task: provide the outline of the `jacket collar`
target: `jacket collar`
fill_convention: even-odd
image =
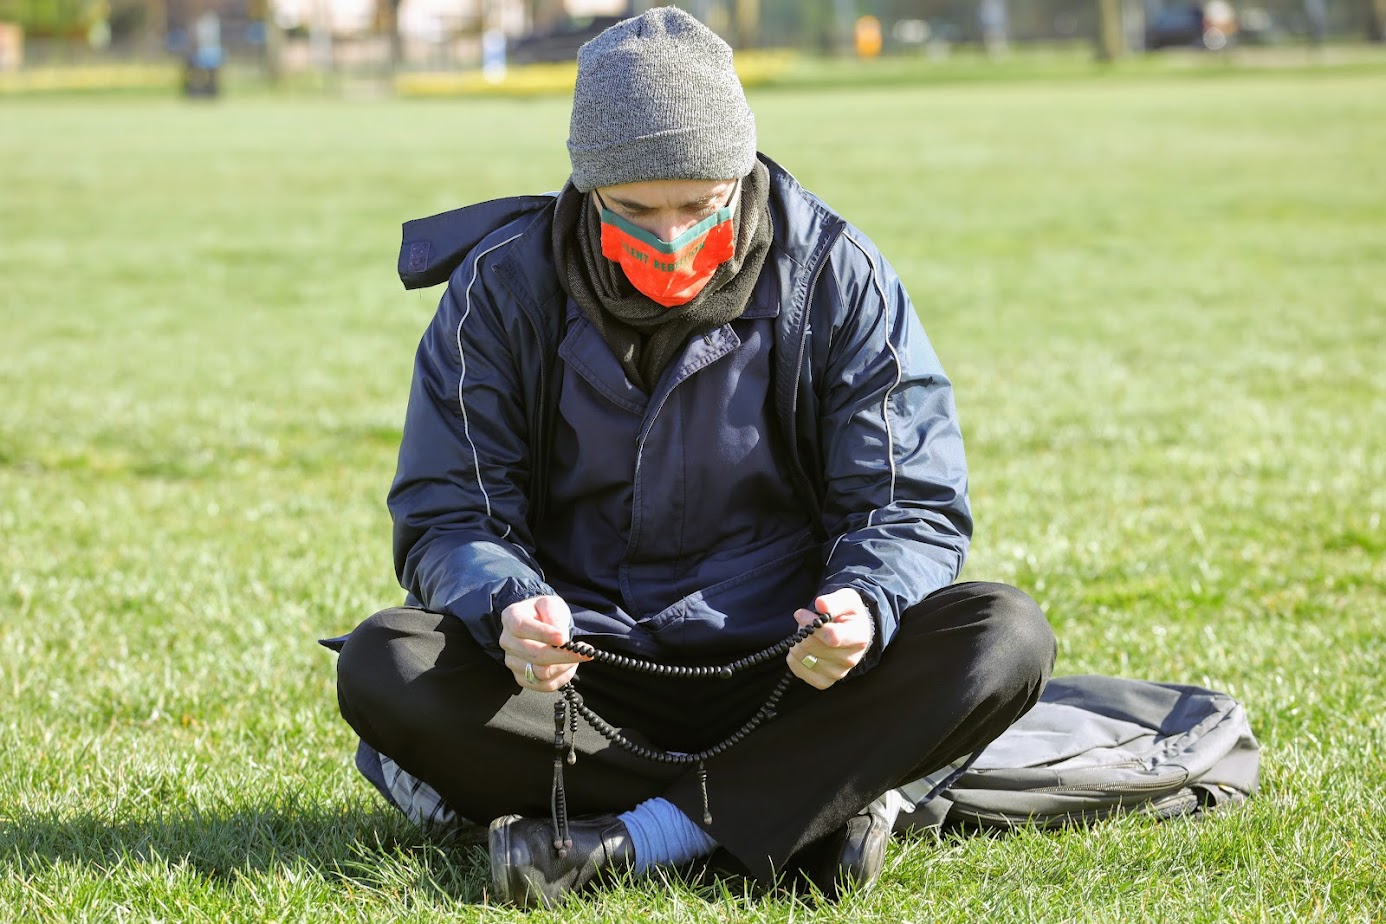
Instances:
[[[406,223],[399,259],[400,278],[409,289],[442,283],[482,240],[505,225],[513,225],[518,235],[498,263],[496,272],[539,332],[555,350],[566,309],[567,296],[559,286],[550,239],[556,193],[494,200]],[[776,403],[792,439],[797,436],[795,418],[810,325],[808,316],[812,294],[828,253],[841,234],[846,224],[772,159],[759,155],[770,172],[770,207],[773,230],[773,244],[748,306],[748,317],[776,316],[781,359],[776,364]]]
[[[404,223],[397,270],[406,289],[424,288],[446,282],[452,272],[483,239],[497,229],[529,216],[532,220],[510,252],[527,260],[538,260],[538,266],[552,264],[547,252],[554,193],[490,200]],[[773,252],[780,258],[802,266],[825,236],[841,223],[816,197],[806,191],[789,172],[764,155],[759,155],[771,173],[771,211],[774,228]],[[779,299],[787,293],[760,284],[752,298],[753,305],[768,307],[770,299]],[[537,304],[546,301],[552,293],[535,289],[529,293]],[[526,274],[537,280],[541,273]]]

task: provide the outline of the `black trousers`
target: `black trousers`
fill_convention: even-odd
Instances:
[[[1006,585],[972,583],[944,587],[905,613],[898,634],[875,667],[821,692],[793,679],[775,718],[707,764],[711,836],[758,878],[770,878],[803,849],[828,834],[880,794],[982,748],[1035,704],[1054,664],[1056,641],[1039,607],[1025,593]],[[338,660],[339,708],[363,740],[436,789],[458,814],[480,824],[506,813],[547,816],[552,778],[555,695],[520,690],[505,667],[481,650],[456,619],[411,607],[375,613],[351,634]],[[780,658],[730,680],[657,678],[589,663],[579,668],[577,686],[587,704],[632,740],[688,753],[711,746],[740,726],[761,704],[786,667]],[[567,799],[574,816],[625,811],[650,797],[663,796],[702,825],[702,797],[696,775],[689,767],[653,763],[624,752],[579,721],[576,764],[566,768]]]

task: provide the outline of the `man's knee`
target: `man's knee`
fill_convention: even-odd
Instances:
[[[383,610],[371,616],[350,633],[339,655],[337,666],[338,701],[343,717],[361,733],[363,725],[378,728],[394,726],[417,714],[417,704],[408,703],[407,687],[432,659],[423,648],[442,646],[427,639],[431,623],[435,628],[440,617],[415,608],[400,607]]]
[[[1038,604],[1024,592],[1007,584],[974,582],[948,586],[928,598],[920,605],[919,620],[905,620],[919,636],[919,643],[934,647],[933,634],[940,632],[959,640],[963,646],[955,650],[955,656],[963,660],[955,666],[966,669],[973,680],[986,680],[982,687],[1036,688],[1048,680],[1056,654],[1055,636]]]
[[[997,668],[1007,668],[1018,676],[1040,676],[1048,680],[1059,645],[1041,608],[1024,590],[999,583],[988,583],[979,587],[987,601],[988,627],[991,643],[991,657],[1004,663]]]
[[[977,668],[1000,686],[1033,701],[1051,675],[1057,652],[1056,638],[1040,606],[1025,592],[1006,584],[979,584],[974,587],[982,610],[985,629]]]
[[[399,673],[395,655],[391,650],[402,638],[417,633],[418,615],[423,611],[407,608],[390,608],[376,613],[358,625],[348,636],[340,652],[337,665],[339,685],[382,679],[382,675]]]

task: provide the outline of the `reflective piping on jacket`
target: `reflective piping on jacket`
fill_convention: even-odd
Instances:
[[[887,434],[887,460],[890,472],[890,484],[889,503],[893,504],[895,500],[896,477],[897,473],[894,457],[893,431],[888,414],[888,404],[891,397],[902,381],[903,371],[898,353],[887,332],[885,338],[885,343],[890,352],[896,368],[895,383],[887,390],[881,405],[883,423]],[[887,304],[887,300],[879,279],[879,275],[874,259],[852,235],[844,232],[843,237],[860,250],[871,266],[871,277],[872,283],[882,301],[883,309]],[[868,525],[872,522],[868,516]]]
[[[890,471],[890,488],[888,504],[893,504],[895,500],[896,472],[894,457],[893,432],[888,415],[888,403],[892,394],[900,384],[903,376],[899,355],[887,334],[885,341],[896,367],[896,381],[887,391],[881,405],[883,421],[887,435],[887,459]],[[879,281],[876,265],[873,259],[863,246],[844,230],[842,237],[862,252],[871,267],[871,276],[873,285],[882,301],[883,308],[886,304],[886,298]],[[837,538],[825,561],[830,561],[846,535],[845,532]],[[876,508],[868,515],[867,526],[874,525],[872,521],[875,511],[880,508]]]
[[[471,311],[471,292],[479,274],[480,262],[486,255],[518,238],[521,234],[517,234],[496,244],[479,254],[473,262],[473,272],[465,291],[465,307],[457,326],[455,337],[458,350],[460,371],[458,389],[458,400],[462,419],[464,434],[472,451],[477,482],[485,502],[487,519],[492,518],[492,511],[489,495],[484,486],[481,475],[479,456],[475,444],[470,435],[469,420],[463,394],[466,370],[465,356],[463,352],[461,330]],[[510,531],[508,522],[500,538],[508,538]]]

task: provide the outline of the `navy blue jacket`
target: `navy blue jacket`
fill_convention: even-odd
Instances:
[[[900,282],[872,243],[769,160],[774,241],[744,316],[691,343],[649,396],[634,388],[558,283],[550,242],[554,196],[496,200],[406,224],[399,275],[409,288],[449,282],[419,347],[395,482],[389,495],[397,572],[411,602],[462,619],[478,642],[498,657],[499,614],[508,604],[540,594],[559,593],[573,606],[576,635],[653,658],[743,652],[779,640],[793,630],[792,610],[811,606],[813,595],[852,586],[872,609],[878,631],[863,670],[881,656],[907,607],[957,578],[971,533],[964,454],[950,386]]]

